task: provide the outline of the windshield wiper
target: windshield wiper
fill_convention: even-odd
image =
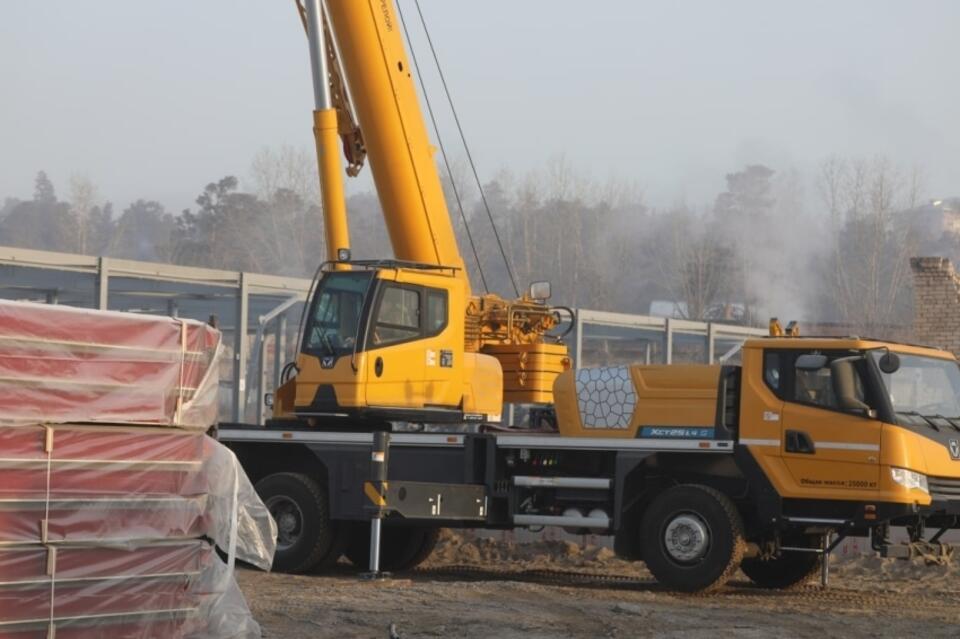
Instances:
[[[326,330],[320,333],[321,340],[326,348],[329,355],[336,355],[336,351],[333,345],[329,335],[329,330]]]
[[[915,417],[919,417],[931,426],[935,431],[940,432],[940,427],[928,416],[922,414],[916,411],[894,411],[898,414],[902,415],[906,415]]]
[[[938,413],[939,414],[933,415],[933,416],[946,422],[952,426],[956,431],[960,432],[960,428],[954,420],[959,419],[956,417],[948,417]]]

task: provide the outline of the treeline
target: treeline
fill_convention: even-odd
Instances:
[[[444,181],[448,192],[455,179],[463,213],[453,197],[447,201],[474,286],[509,295],[513,293],[501,246],[521,287],[541,278],[553,282],[556,304],[633,313],[664,312],[677,317],[761,324],[771,315],[830,323],[876,335],[910,321],[912,300],[909,257],[922,253],[958,257],[960,243],[950,210],[960,211],[960,201],[924,203],[919,176],[883,158],[857,159],[831,157],[822,163],[817,177],[753,164],[726,175],[726,188],[707,206],[683,202],[661,210],[646,206],[641,188],[618,180],[603,182],[588,178],[560,157],[541,170],[520,177],[504,170],[484,185],[484,200],[458,170]],[[286,148],[258,153],[243,184],[234,176],[223,177],[201,188],[194,207],[175,214],[156,201],[138,200],[118,211],[87,179],[72,179],[63,199],[45,173],[37,173],[31,200],[6,199],[0,210],[0,245],[296,276],[310,276],[325,254],[322,221],[312,155]],[[355,257],[380,257],[391,254],[375,193],[351,194],[347,204]],[[498,243],[489,216],[500,233]]]

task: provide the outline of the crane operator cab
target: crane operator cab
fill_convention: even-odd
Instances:
[[[470,298],[465,278],[455,276],[455,269],[407,262],[378,260],[350,262],[326,264],[301,322],[300,351],[295,364],[288,365],[274,399],[274,421],[285,423],[295,420],[313,426],[377,428],[393,421],[442,424],[498,422],[505,398],[504,385],[516,382],[510,363],[524,359],[523,364],[551,359],[557,374],[570,364],[565,345],[539,342],[528,344],[491,343],[497,331],[487,328],[498,299]],[[523,371],[526,399],[548,404],[554,374],[532,369]],[[501,308],[508,318],[516,320],[517,312]]]

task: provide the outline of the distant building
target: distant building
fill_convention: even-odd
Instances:
[[[920,343],[948,350],[960,356],[960,277],[949,259],[942,257],[918,257],[911,259],[911,265],[914,275],[914,331],[917,339]]]

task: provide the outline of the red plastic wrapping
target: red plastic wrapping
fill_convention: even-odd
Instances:
[[[207,526],[205,519],[209,491],[205,461],[206,436],[201,432],[153,428],[131,428],[101,426],[38,425],[0,427],[0,543],[91,542],[126,542],[144,539],[190,538],[205,534]]]
[[[259,632],[232,577],[234,556],[268,570],[275,550],[276,526],[231,451],[201,432],[167,428],[94,425],[0,425],[0,637],[46,637],[52,622],[57,637],[256,637]],[[225,565],[204,539],[208,539],[230,556]]]
[[[141,541],[210,537],[226,550],[232,529],[239,528],[234,544],[242,560],[269,569],[273,552],[274,524],[232,452],[201,432],[175,429],[76,425],[0,425],[0,544],[23,543],[78,543],[135,544]]]
[[[220,332],[200,322],[167,317],[73,308],[66,306],[0,301],[0,420],[8,422],[95,422],[164,425],[203,429],[215,424],[219,381]]]
[[[227,569],[210,544],[201,540],[175,542],[156,542],[131,549],[65,545],[0,548],[0,639],[48,639],[51,635],[78,639],[136,637],[197,639],[211,637],[259,637],[259,630]]]
[[[235,558],[269,570],[275,548],[276,526],[231,451],[203,433],[217,421],[220,332],[200,322],[179,319],[0,301],[0,639],[180,638],[185,639],[253,638],[261,635],[232,576]],[[227,554],[226,564],[214,549]]]

